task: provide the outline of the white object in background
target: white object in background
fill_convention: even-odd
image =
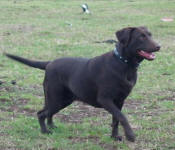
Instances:
[[[88,8],[88,5],[87,4],[83,4],[84,5],[81,5],[82,10],[83,8],[83,12],[87,13],[88,15],[90,12]]]
[[[162,18],[161,20],[165,22],[171,22],[175,19],[171,18]]]

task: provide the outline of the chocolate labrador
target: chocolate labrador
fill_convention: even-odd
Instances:
[[[116,36],[118,39],[118,43],[113,51],[104,54],[90,59],[82,58],[73,58],[69,57],[65,58],[60,58],[53,61],[43,62],[30,60],[20,57],[9,54],[6,54],[6,56],[29,66],[45,70],[45,78],[43,83],[45,96],[45,105],[43,109],[38,112],[38,117],[40,126],[43,133],[50,133],[45,124],[45,120],[47,117],[47,123],[49,127],[54,127],[52,119],[53,115],[69,105],[76,100],[81,101],[95,107],[103,108],[111,114],[112,114],[112,137],[117,140],[121,140],[121,136],[118,135],[118,127],[119,121],[123,127],[126,137],[129,141],[134,142],[135,140],[135,136],[126,118],[121,111],[124,101],[129,94],[136,83],[137,77],[137,70],[139,65],[144,59],[149,60],[155,59],[155,55],[154,52],[158,51],[160,47],[152,38],[151,34],[146,27],[129,27],[120,30],[116,32]]]

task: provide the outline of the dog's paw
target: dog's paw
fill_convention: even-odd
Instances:
[[[52,132],[50,130],[46,129],[45,130],[41,130],[41,133],[46,134],[52,134]]]
[[[54,129],[58,127],[53,124],[48,124],[48,126],[50,129]]]
[[[126,136],[127,140],[131,142],[135,142],[135,135],[131,130],[130,132],[126,134]]]

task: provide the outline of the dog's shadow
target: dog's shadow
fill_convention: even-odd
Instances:
[[[113,44],[117,44],[118,42],[117,41],[112,39],[107,39],[109,40],[100,41],[96,41],[93,43],[102,43]]]

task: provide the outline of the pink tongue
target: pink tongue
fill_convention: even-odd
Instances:
[[[137,53],[147,59],[151,60],[155,59],[155,55],[153,53],[149,53],[141,50],[142,51],[140,51]]]

